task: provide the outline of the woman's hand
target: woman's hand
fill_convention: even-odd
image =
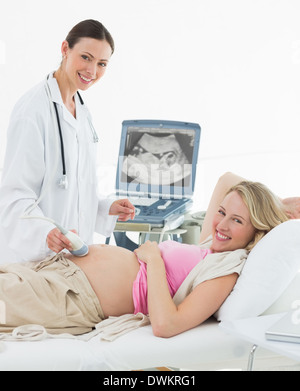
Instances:
[[[290,197],[281,200],[285,210],[289,218],[294,219],[299,219],[300,217],[300,197]]]
[[[56,253],[58,253],[62,251],[62,250],[66,248],[67,250],[72,251],[72,247],[71,243],[67,237],[60,232],[58,228],[54,228],[48,233],[46,241],[49,249]],[[70,230],[73,232],[77,234],[76,230]]]
[[[109,210],[109,215],[117,215],[119,216],[118,220],[121,221],[126,221],[130,219],[133,220],[135,215],[135,208],[128,199],[121,199],[113,202]]]
[[[140,260],[147,264],[152,260],[155,259],[161,259],[161,255],[160,250],[158,246],[158,243],[154,241],[153,242],[148,240],[143,244],[141,246],[134,250],[134,252]]]

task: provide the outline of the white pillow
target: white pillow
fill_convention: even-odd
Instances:
[[[292,308],[296,308],[293,304],[293,303],[298,307],[299,307],[300,295],[300,269],[296,274],[296,275],[288,286],[285,290],[275,302],[265,311],[264,311],[262,315],[266,315],[275,313],[286,312],[292,309]]]
[[[242,272],[233,290],[226,300],[215,315],[218,320],[229,320],[257,316],[266,313],[273,313],[291,310],[292,301],[300,298],[300,284],[294,283],[290,288],[289,285],[294,279],[298,277],[297,273],[300,269],[300,220],[289,220],[276,227],[258,242],[249,255]]]

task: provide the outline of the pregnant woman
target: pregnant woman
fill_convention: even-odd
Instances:
[[[232,174],[226,174],[218,182],[208,208],[201,235],[201,245],[190,245],[169,241],[158,243],[148,241],[133,252],[121,247],[105,245],[91,245],[87,257],[78,258],[70,254],[61,253],[40,262],[10,264],[0,267],[0,299],[5,307],[5,321],[0,326],[0,332],[10,331],[17,326],[32,323],[43,325],[48,331],[56,333],[67,332],[78,334],[92,330],[96,324],[108,317],[141,312],[149,317],[155,335],[162,337],[170,337],[197,326],[217,311],[232,290],[243,267],[249,252],[264,235],[279,224],[287,220],[299,202],[298,198],[283,202],[263,185],[256,182],[244,181]],[[183,295],[181,295],[182,287],[188,286]]]

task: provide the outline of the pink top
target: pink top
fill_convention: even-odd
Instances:
[[[159,244],[160,251],[165,264],[167,282],[171,296],[173,297],[184,280],[189,273],[200,261],[204,259],[207,254],[211,253],[211,249],[205,249],[201,248],[196,245],[184,244],[174,241],[168,240],[170,241],[165,241]],[[136,279],[133,284],[133,298],[135,310],[135,314],[139,312],[144,314],[148,314],[147,289],[147,265],[138,259],[140,266]]]

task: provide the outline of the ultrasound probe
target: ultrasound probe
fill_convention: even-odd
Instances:
[[[63,235],[65,235],[70,241],[73,249],[69,252],[75,256],[82,257],[88,254],[89,250],[87,244],[83,242],[81,238],[76,234],[74,232],[70,231],[67,230],[53,220],[52,219],[40,216],[33,216],[25,215],[20,218],[27,219],[38,219],[45,220],[55,225]]]

